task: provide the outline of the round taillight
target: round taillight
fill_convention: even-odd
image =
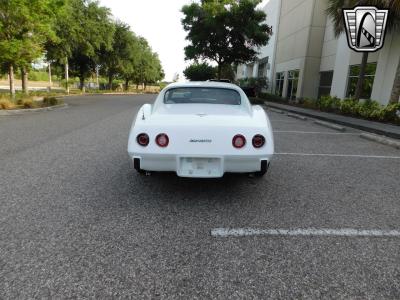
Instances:
[[[259,134],[258,134],[254,136],[252,140],[252,143],[255,148],[260,148],[265,144],[265,140],[264,136],[263,136]]]
[[[140,133],[137,137],[136,139],[138,144],[142,146],[147,146],[149,143],[149,136],[145,133]]]
[[[158,146],[163,147],[167,147],[169,143],[169,139],[167,135],[163,133],[159,134],[158,134],[156,138],[156,142]]]
[[[235,135],[232,140],[232,145],[236,148],[241,148],[245,146],[246,142],[246,140],[244,136],[239,134],[237,135]]]

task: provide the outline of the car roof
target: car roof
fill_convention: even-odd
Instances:
[[[192,81],[188,82],[178,82],[169,84],[166,88],[172,88],[193,87],[200,87],[219,88],[227,88],[231,89],[240,90],[240,89],[237,85],[230,83],[223,82],[209,81]]]

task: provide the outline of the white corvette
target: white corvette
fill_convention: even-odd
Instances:
[[[141,173],[153,171],[172,171],[183,177],[197,177],[201,178],[222,177],[225,172],[244,173],[252,173],[258,176],[265,175],[274,152],[273,134],[269,119],[264,110],[259,106],[252,106],[242,89],[233,84],[217,82],[189,82],[170,84],[160,92],[153,105],[145,104],[141,107],[132,126],[129,136],[128,149],[129,155],[133,161],[135,169]]]

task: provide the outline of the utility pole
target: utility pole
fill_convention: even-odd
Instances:
[[[69,96],[70,91],[69,88],[69,69],[68,58],[66,58],[65,69],[65,73],[66,87],[66,91]]]
[[[48,71],[49,81],[49,85],[48,89],[50,92],[52,85],[52,80],[51,75],[52,77],[51,72],[51,64],[52,63],[48,62]]]
[[[97,89],[99,89],[99,67],[100,66],[96,65],[96,81]]]

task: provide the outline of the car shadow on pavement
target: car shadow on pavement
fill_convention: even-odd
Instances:
[[[177,202],[196,203],[200,201],[223,204],[227,204],[243,199],[249,198],[249,185],[254,186],[260,184],[267,185],[268,175],[261,178],[252,178],[245,174],[226,174],[221,178],[188,178],[178,177],[174,172],[158,172],[148,176],[138,174],[133,171],[128,173],[130,184],[130,191],[134,197],[139,193],[143,195],[151,201],[160,201]],[[256,189],[253,193],[257,194]]]

